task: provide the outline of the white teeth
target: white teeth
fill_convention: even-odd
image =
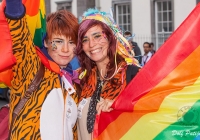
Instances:
[[[91,51],[92,54],[97,53],[101,51],[101,49],[98,49]]]

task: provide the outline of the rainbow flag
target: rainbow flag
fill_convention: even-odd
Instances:
[[[46,32],[46,19],[45,8],[45,4],[44,0],[22,0],[22,1],[26,8],[26,16],[28,25],[31,33],[33,37],[34,43],[37,46],[42,47],[42,38],[43,36]],[[16,62],[15,58],[12,53],[12,43],[9,29],[8,24],[4,15],[5,0],[3,0],[0,6],[0,23],[1,21],[0,27],[0,31],[3,35],[0,39],[0,54],[1,58],[0,65],[0,71],[3,71],[11,67]]]
[[[171,140],[192,140],[200,138],[200,112],[200,3],[196,7],[185,20],[156,53],[153,57],[142,69],[115,101],[113,105],[114,110],[109,113],[101,113],[100,116],[96,116],[95,128],[93,134],[95,140]]]
[[[0,54],[1,58],[0,65],[0,82],[4,82],[6,85],[10,86],[10,81],[12,78],[12,71],[10,68],[15,64],[16,60],[12,52],[12,43],[9,29],[8,24],[4,15],[5,1],[6,0],[3,0],[1,4],[0,5],[0,31],[3,36],[1,36],[0,41]],[[32,35],[35,46],[42,47],[42,38],[43,36],[46,32],[46,19],[45,8],[45,4],[44,0],[22,0],[22,1],[26,8],[26,15],[28,26]]]

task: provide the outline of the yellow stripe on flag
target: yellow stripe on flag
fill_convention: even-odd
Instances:
[[[39,8],[41,12],[43,20],[45,18],[46,12],[44,11],[46,11],[45,7],[45,3],[44,0],[40,0],[40,7]]]
[[[31,34],[34,39],[34,37],[35,31],[38,25],[37,26],[38,22],[38,18],[41,18],[38,16],[39,14],[38,12],[38,14],[34,16],[32,16],[26,15],[28,26]],[[39,22],[40,23],[40,27],[41,27],[41,23]],[[40,19],[39,20],[40,22]]]

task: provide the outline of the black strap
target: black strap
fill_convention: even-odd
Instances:
[[[13,122],[14,122],[17,116],[25,104],[31,96],[31,95],[37,88],[41,82],[43,77],[44,77],[45,69],[44,65],[41,62],[40,68],[36,74],[33,80],[26,91],[24,97],[22,97],[22,98],[15,108],[12,115],[12,121],[10,126],[9,137],[10,139],[11,130],[13,126]]]
[[[149,56],[146,56],[146,59],[142,62],[144,62],[144,66],[145,65]]]
[[[126,75],[126,80],[127,86],[130,82],[136,75],[139,71],[140,68],[137,66],[133,65],[129,65],[127,66]]]

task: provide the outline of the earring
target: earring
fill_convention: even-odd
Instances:
[[[87,71],[86,69],[80,73],[79,78],[80,80],[86,75]]]

